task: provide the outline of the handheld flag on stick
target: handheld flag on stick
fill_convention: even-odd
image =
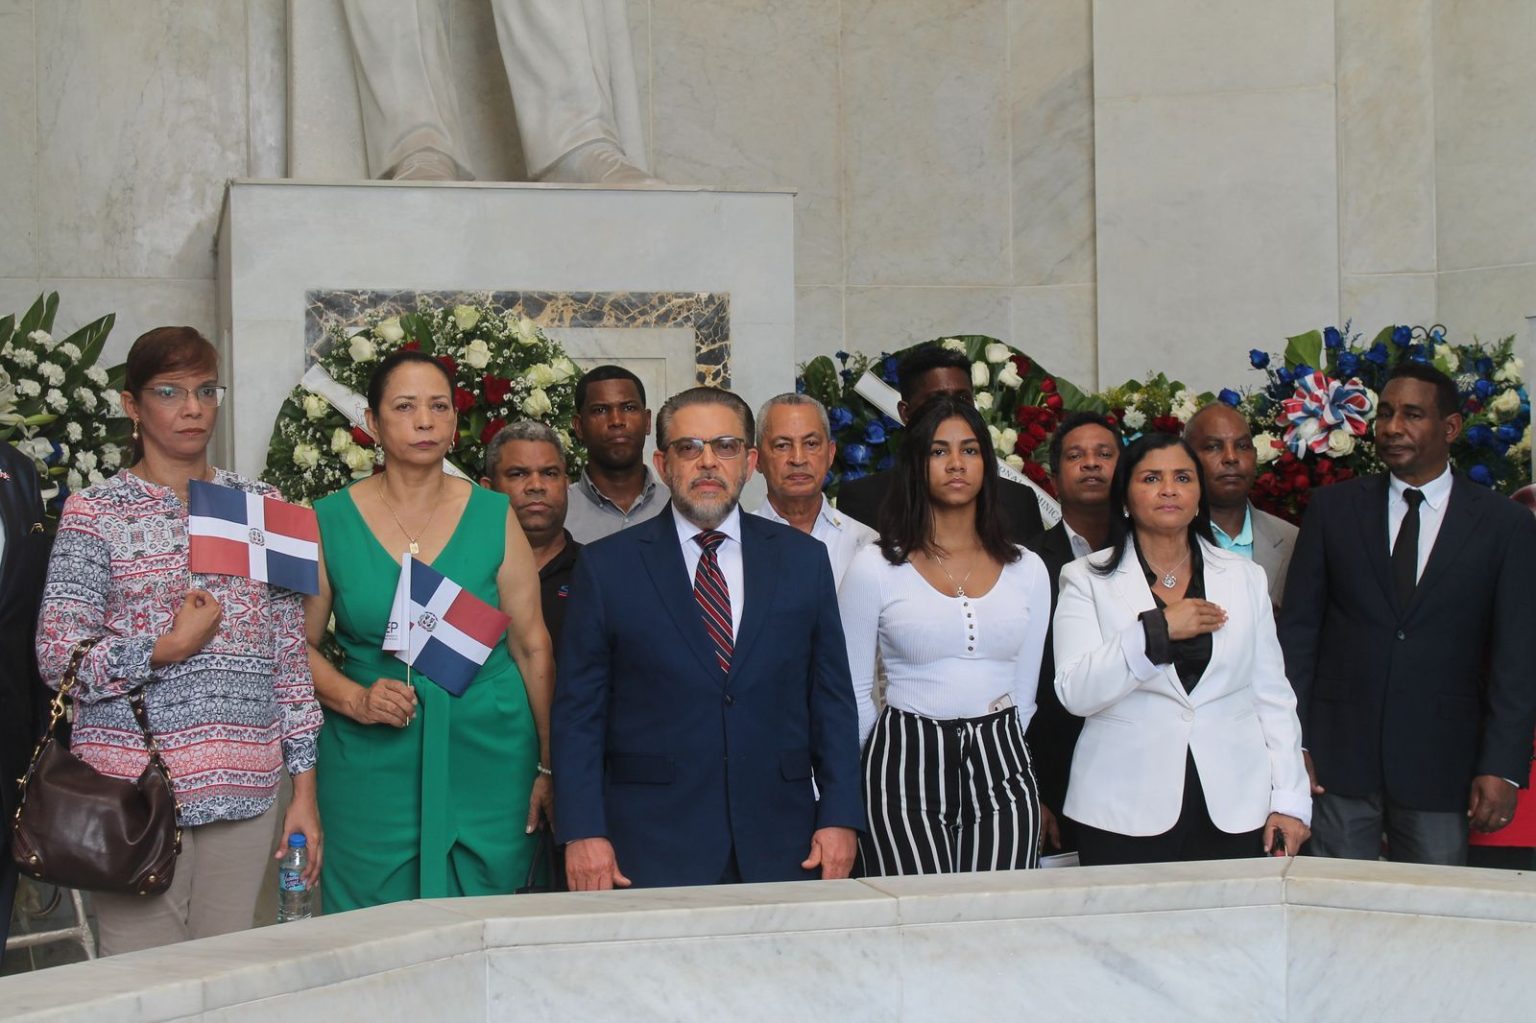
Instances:
[[[511,619],[497,608],[485,603],[427,564],[405,554],[390,619],[387,624],[382,649],[395,652],[395,656],[454,696],[463,695],[509,624]]]
[[[307,594],[318,594],[318,524],[313,510],[272,498],[192,479],[189,484],[189,511],[190,567],[193,572],[244,577]]]

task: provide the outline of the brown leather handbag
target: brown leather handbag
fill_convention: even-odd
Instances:
[[[75,757],[55,736],[71,689],[75,688],[80,662],[97,640],[77,643],[51,709],[49,725],[22,780],[19,805],[12,822],[11,855],[19,871],[43,882],[78,889],[145,895],[159,894],[169,887],[182,841],[176,819],[178,808],[168,771],[148,723],[142,687],[131,694],[130,703],[151,757],[139,779],[133,781],[105,776]]]

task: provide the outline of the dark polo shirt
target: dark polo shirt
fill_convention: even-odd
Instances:
[[[564,530],[565,546],[556,557],[540,569],[541,604],[545,623],[556,651],[558,651],[564,622],[570,583],[578,556],[583,545],[574,540],[569,531]]]

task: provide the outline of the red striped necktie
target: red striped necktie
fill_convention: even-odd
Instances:
[[[718,562],[717,550],[727,538],[726,534],[713,530],[705,530],[692,538],[702,550],[694,581],[694,594],[701,611],[701,616],[712,641],[721,670],[728,673],[733,649],[732,613],[728,587]]]

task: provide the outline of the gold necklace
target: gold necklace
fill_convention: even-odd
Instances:
[[[443,484],[440,475],[437,496],[433,503],[426,521],[416,535],[412,535],[405,527],[393,508],[384,496],[385,485],[381,479],[379,486],[379,495],[381,502],[397,524],[398,529],[408,539],[408,550],[411,555],[419,555],[420,551],[418,537],[424,534],[429,529],[436,511],[441,502],[441,495]]]
[[[943,563],[945,559],[935,554],[933,557],[949,581],[955,588],[955,596],[962,597],[967,596],[964,589],[964,585],[972,575],[979,559],[973,560],[970,568],[958,584]]]

